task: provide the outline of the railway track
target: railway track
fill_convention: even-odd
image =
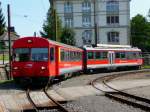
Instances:
[[[50,101],[48,102],[51,104],[48,104],[52,106],[40,106],[36,105],[36,104],[33,100],[30,94],[31,94],[31,90],[29,87],[26,92],[27,97],[29,101],[33,108],[34,109],[28,110],[24,110],[24,112],[30,112],[28,111],[34,112],[38,112],[43,110],[43,111],[55,109],[55,111],[62,112],[69,112],[69,110],[68,110],[64,107],[57,101],[49,95],[46,88],[43,88],[42,91]]]
[[[148,111],[150,110],[150,99],[145,98],[138,96],[128,93],[124,92],[114,88],[107,84],[107,82],[108,82],[113,79],[120,76],[121,74],[120,75],[118,74],[114,75],[114,76],[112,75],[108,76],[100,77],[96,79],[91,82],[92,86],[98,90],[102,91],[106,97],[113,99],[120,102],[125,103],[132,106],[136,108],[139,108],[143,110]],[[96,85],[97,81],[101,81],[102,84],[106,87],[114,91],[111,92],[107,91],[105,91],[102,89],[97,87]],[[125,73],[121,75],[126,75]]]

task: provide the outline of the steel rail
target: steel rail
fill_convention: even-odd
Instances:
[[[30,88],[27,88],[26,94],[29,101],[32,105],[35,111],[36,112],[38,112],[39,109],[38,108],[32,99],[30,95]]]
[[[117,77],[118,76],[120,75],[114,75],[114,78],[113,75],[109,75],[111,76],[106,76],[97,78],[95,79],[91,82],[92,86],[98,90],[102,91],[106,97],[108,97],[121,102],[125,103],[129,105],[132,105],[134,107],[139,108],[143,110],[149,111],[150,109],[150,99],[145,98],[138,96],[128,93],[124,92],[112,87],[111,86],[107,84],[107,82]],[[102,83],[109,88],[115,91],[116,92],[111,92],[105,91],[95,86],[95,84],[98,80],[102,80]],[[146,69],[145,71],[147,71]]]
[[[70,112],[65,108],[60,104],[60,103],[50,96],[47,92],[47,88],[44,88],[43,90],[47,97],[52,101],[54,102],[52,103],[54,103],[58,106],[59,110],[61,110],[63,112]]]
[[[26,92],[27,97],[29,101],[33,107],[33,109],[27,110],[29,109],[23,111],[25,112],[28,111],[26,112],[30,111],[33,112],[31,111],[35,112],[38,112],[44,110],[44,111],[47,110],[53,109],[49,106],[43,107],[41,107],[36,105],[32,99],[30,95],[30,89],[28,88]],[[45,94],[50,100],[51,101],[55,104],[57,108],[63,112],[70,112],[68,111],[62,106],[61,107],[61,103],[60,105],[57,101],[50,97],[46,91],[46,89],[42,89]],[[41,90],[40,89],[40,91],[41,91]]]
[[[30,103],[33,107],[33,109],[28,110],[24,110],[24,112],[28,111],[27,112],[29,111],[33,112],[31,111],[36,112],[40,112],[38,111],[43,110],[48,109],[46,110],[50,109],[48,110],[52,109],[52,108],[48,106],[46,107],[40,107],[35,104],[30,95],[31,89],[29,88],[27,88],[26,93],[28,99]],[[53,98],[47,93],[48,87],[47,86],[42,89],[39,90],[41,91],[42,90],[44,93],[50,100],[51,102],[52,100],[53,104],[55,104],[58,110],[60,110],[62,112],[70,112],[65,108],[57,101]]]
[[[124,92],[114,88],[107,84],[106,83],[105,81],[102,82],[108,87],[118,92],[116,93],[106,92],[105,95],[106,96],[120,101],[124,103],[126,103],[135,107],[140,108],[144,110],[150,110],[150,99],[145,98],[138,96],[128,93]]]

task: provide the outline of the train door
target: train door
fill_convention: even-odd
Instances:
[[[56,68],[55,70],[56,66],[56,60],[55,62],[56,58],[55,60],[55,54],[56,50],[55,52],[55,47],[50,47],[50,74],[54,76],[56,73]]]
[[[110,68],[114,68],[113,63],[114,65],[115,57],[115,53],[113,51],[109,51],[108,54],[108,59],[110,66]]]

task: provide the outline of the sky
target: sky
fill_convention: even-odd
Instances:
[[[40,35],[39,31],[43,30],[42,29],[42,26],[44,22],[46,19],[46,14],[48,10],[49,6],[49,0],[0,0],[2,4],[2,10],[5,17],[6,24],[7,22],[7,5],[10,4],[11,14],[11,26],[14,26],[17,33],[21,36],[33,36],[34,32],[36,32],[39,37]],[[148,11],[150,7],[150,0],[131,0],[130,8],[130,12],[131,18],[138,14],[138,13],[144,15],[142,16],[147,16]]]

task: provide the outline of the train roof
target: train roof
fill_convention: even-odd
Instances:
[[[97,47],[89,46],[85,46],[83,47],[87,50],[111,50],[122,51],[120,50],[127,51],[140,51],[142,50],[136,47],[133,47],[129,45],[114,45],[102,44],[98,44]]]
[[[43,44],[45,45],[43,46],[47,46],[48,44],[47,43],[58,46],[66,48],[65,47],[67,48],[79,50],[83,50],[82,49],[77,47],[65,44],[51,40],[40,37],[21,37],[23,38],[19,38],[18,41],[17,39],[15,43],[17,44],[20,42],[25,43],[25,41],[29,42],[28,41],[38,41],[38,38],[40,42],[37,43],[37,42],[36,43],[40,45]],[[23,46],[27,46],[27,44],[22,44],[24,45],[20,45]],[[22,41],[21,42],[21,40],[22,40]],[[18,43],[16,43],[16,42],[17,42]]]
[[[117,45],[105,44],[97,44],[98,47],[104,47],[117,48],[131,48],[131,46],[129,45]]]
[[[74,49],[83,50],[81,48],[69,45],[58,42],[51,40],[47,40],[52,44],[54,44],[60,46],[69,48]]]

